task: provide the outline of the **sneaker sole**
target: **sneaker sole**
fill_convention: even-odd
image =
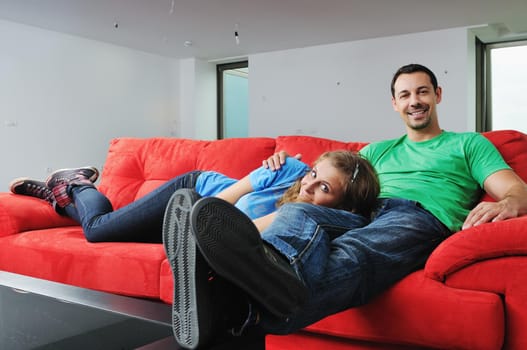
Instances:
[[[279,317],[286,317],[297,311],[299,306],[304,302],[307,296],[306,288],[293,271],[287,271],[274,262],[266,252],[258,230],[248,217],[231,204],[218,198],[209,197],[200,199],[194,206],[191,215],[191,223],[196,242],[202,254],[209,264],[217,273],[241,288],[270,312]]]
[[[197,250],[191,230],[189,217],[193,204],[199,199],[199,195],[190,190],[178,190],[172,196],[167,205],[163,225],[163,244],[173,275],[174,285],[172,311],[172,326],[174,335],[179,345],[189,349],[194,349],[206,342],[210,336],[208,332],[210,325],[205,321],[209,318],[202,314],[211,309],[207,302],[211,300],[207,292],[207,286],[202,284],[207,282],[208,268],[206,263]]]

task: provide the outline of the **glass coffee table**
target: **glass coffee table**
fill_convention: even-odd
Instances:
[[[123,296],[86,289],[11,273],[0,271],[0,349],[6,350],[39,349],[137,349],[150,350],[179,348],[172,334],[171,321],[171,306],[160,302]]]

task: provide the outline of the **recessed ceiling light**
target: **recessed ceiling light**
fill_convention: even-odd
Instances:
[[[187,47],[191,47],[193,44],[193,42],[189,40],[187,40],[184,42],[184,46]]]

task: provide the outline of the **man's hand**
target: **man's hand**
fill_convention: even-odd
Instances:
[[[482,202],[477,205],[469,214],[465,220],[462,229],[465,229],[483,224],[489,222],[494,222],[516,217],[519,215],[518,211],[508,204],[506,199],[499,202]]]
[[[484,190],[497,202],[481,202],[475,208],[471,210],[462,227],[464,229],[490,222],[494,222],[516,217],[527,214],[527,186],[519,176],[510,169],[504,169],[496,172],[488,177],[484,183]]]
[[[287,157],[291,157],[284,151],[279,151],[271,156],[267,159],[262,162],[263,167],[274,171],[280,169],[283,164],[284,164]],[[297,154],[293,157],[299,160],[301,159],[301,154]]]

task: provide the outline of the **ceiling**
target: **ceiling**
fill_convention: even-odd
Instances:
[[[206,60],[219,60],[263,52],[427,31],[450,28],[490,24],[490,27],[481,29],[482,35],[500,39],[527,33],[527,0],[445,0],[441,1],[413,0],[0,0],[0,19],[17,22],[175,58],[187,58],[194,57]],[[414,43],[424,47],[434,43]]]

